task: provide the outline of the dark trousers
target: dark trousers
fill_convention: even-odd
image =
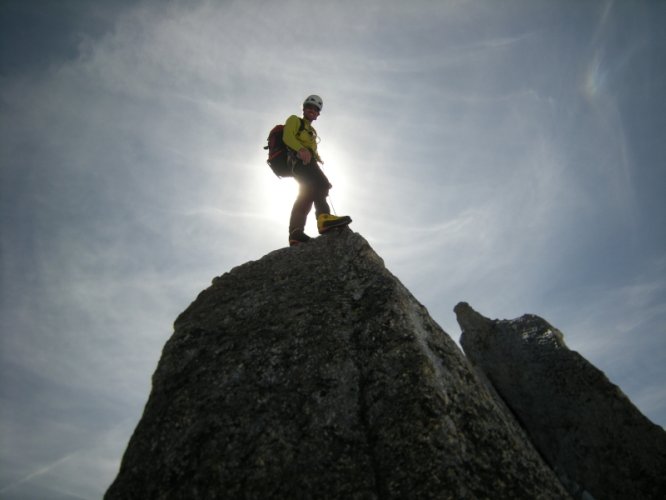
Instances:
[[[289,230],[290,234],[295,230],[304,230],[307,217],[313,206],[315,207],[315,215],[318,216],[323,213],[330,214],[330,208],[326,200],[331,184],[323,172],[314,158],[309,164],[304,165],[301,160],[290,154],[289,161],[295,178],[299,185],[299,193],[294,203],[291,214],[289,225]]]

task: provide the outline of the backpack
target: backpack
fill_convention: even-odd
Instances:
[[[268,151],[268,156],[267,163],[278,178],[287,177],[293,177],[293,174],[287,162],[288,148],[283,141],[283,134],[284,124],[278,124],[271,129],[267,139],[267,146],[263,147]],[[300,121],[299,133],[305,128],[305,124],[301,118]]]

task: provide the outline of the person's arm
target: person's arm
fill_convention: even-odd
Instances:
[[[298,140],[297,135],[301,126],[301,119],[295,115],[291,115],[287,120],[284,126],[283,133],[283,143],[291,149],[297,152],[305,146]]]
[[[283,142],[291,149],[297,152],[297,156],[306,164],[310,162],[312,158],[312,152],[296,137],[301,129],[301,119],[295,115],[291,115],[286,122],[283,131]]]

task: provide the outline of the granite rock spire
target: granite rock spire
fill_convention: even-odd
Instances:
[[[469,498],[568,498],[567,494],[513,418],[502,409],[476,375],[458,347],[431,318],[426,310],[386,267],[364,239],[347,229],[323,236],[306,245],[274,251],[259,260],[242,265],[216,279],[176,320],[173,334],[164,347],[144,413],[127,447],[118,476],[107,492],[106,499],[185,498],[370,498],[464,499]]]
[[[649,421],[607,377],[578,353],[567,348],[562,333],[537,315],[526,315],[514,320],[491,320],[482,316],[464,302],[454,307],[462,332],[460,342],[468,358],[481,371],[527,432],[531,440],[573,496],[577,498],[620,499],[636,498],[666,499],[666,434],[662,428]]]

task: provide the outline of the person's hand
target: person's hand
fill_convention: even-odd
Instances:
[[[297,156],[302,160],[303,164],[307,164],[311,162],[312,156],[311,152],[306,148],[302,148],[298,151]]]

